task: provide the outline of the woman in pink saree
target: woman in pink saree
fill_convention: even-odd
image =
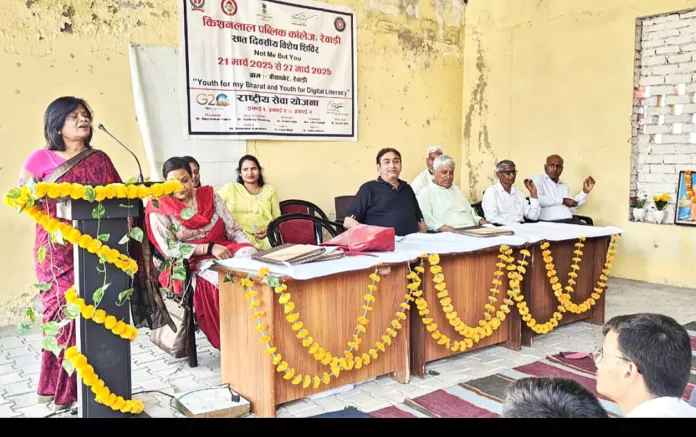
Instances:
[[[108,156],[103,152],[92,148],[90,141],[93,135],[92,124],[93,115],[85,100],[73,97],[61,97],[50,104],[44,115],[44,133],[47,143],[47,147],[36,150],[29,155],[20,171],[19,182],[20,187],[31,180],[37,182],[92,184],[122,183],[121,179]],[[60,323],[65,317],[65,291],[74,284],[73,246],[60,244],[52,240],[50,235],[37,223],[34,248],[36,276],[39,282],[52,284],[49,290],[40,292],[43,323],[54,321]],[[42,350],[42,360],[37,391],[40,403],[54,402],[56,410],[67,409],[77,400],[77,384],[75,372],[70,377],[61,365],[65,349],[76,344],[75,322],[73,321],[61,329],[57,337],[58,344],[64,346],[58,357],[51,351]],[[40,205],[51,217],[56,217],[56,201],[42,200]],[[40,262],[39,251],[44,246],[46,253],[45,259]]]

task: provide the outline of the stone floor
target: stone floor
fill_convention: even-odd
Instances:
[[[537,360],[549,354],[568,350],[590,352],[597,344],[601,344],[601,327],[581,322],[557,329],[545,336],[535,338],[534,347],[515,351],[495,346],[432,363],[426,367],[428,375],[424,378],[413,378],[409,384],[400,384],[386,376],[354,386],[351,390],[314,400],[304,399],[280,406],[277,412],[278,417],[306,417],[351,406],[367,412],[403,402],[405,398],[418,396],[464,381],[488,375]],[[133,392],[160,391],[169,395],[216,386],[221,383],[219,352],[208,343],[204,336],[200,335],[198,345],[199,367],[190,369],[185,360],[172,358],[152,344],[145,330],[132,346],[132,370]],[[41,333],[30,333],[20,336],[13,327],[0,330],[0,417],[45,417],[54,413],[50,405],[39,405],[36,401],[36,387],[39,373]],[[663,286],[612,278],[607,298],[607,320],[614,315],[647,311],[670,315],[681,323],[696,321],[696,290]],[[143,393],[135,396],[145,402],[147,413],[153,417],[184,417],[170,405],[170,398],[161,393]],[[52,417],[77,417],[67,411]]]

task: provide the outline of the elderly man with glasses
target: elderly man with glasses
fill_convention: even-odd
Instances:
[[[534,176],[532,180],[538,191],[538,196],[541,207],[539,220],[563,223],[578,224],[585,224],[578,219],[573,217],[573,213],[585,203],[588,195],[595,185],[595,181],[592,176],[587,177],[583,183],[583,190],[573,198],[570,197],[570,188],[568,184],[560,179],[564,166],[564,159],[556,154],[547,157],[544,168],[545,174]]]
[[[524,222],[525,218],[537,222],[541,210],[536,187],[531,180],[525,179],[524,184],[530,195],[529,202],[525,198],[523,193],[514,187],[517,174],[515,163],[509,160],[503,160],[496,165],[496,172],[499,182],[489,187],[484,193],[482,201],[482,209],[487,220],[494,224],[505,225]]]
[[[682,399],[690,378],[692,354],[689,334],[686,329],[672,318],[661,314],[640,313],[627,315],[617,316],[608,321],[603,328],[604,339],[603,347],[592,354],[597,368],[597,391],[617,403],[627,418],[646,417],[658,418],[667,417],[696,418],[696,409]]]

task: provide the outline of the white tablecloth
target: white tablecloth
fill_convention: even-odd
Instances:
[[[256,272],[263,267],[268,267],[274,275],[285,276],[298,280],[306,280],[349,271],[364,270],[382,264],[406,262],[417,259],[420,255],[432,253],[442,254],[471,252],[502,245],[517,246],[544,240],[555,241],[574,240],[581,236],[592,238],[624,233],[622,229],[615,227],[597,227],[541,222],[502,227],[515,231],[515,235],[486,238],[469,237],[452,233],[422,234],[414,234],[397,239],[394,252],[384,252],[353,256],[347,256],[339,259],[293,266],[279,266],[271,265],[247,258],[235,258],[215,262],[219,265],[241,271]]]

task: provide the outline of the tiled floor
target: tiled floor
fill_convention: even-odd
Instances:
[[[387,376],[355,386],[352,390],[317,399],[304,399],[283,405],[277,410],[278,417],[305,417],[353,406],[368,412],[402,402],[407,397],[415,397],[460,382],[488,375],[537,360],[549,354],[567,350],[590,352],[594,346],[601,342],[601,327],[582,322],[559,328],[545,336],[535,338],[534,346],[517,352],[496,346],[432,363],[427,367],[428,375],[424,378],[413,378],[409,384],[399,384]],[[198,338],[199,368],[189,368],[184,359],[174,359],[152,344],[145,330],[132,346],[132,365],[133,391],[158,390],[172,395],[187,391],[216,386],[221,383],[219,354],[201,334]],[[49,405],[36,404],[36,385],[38,379],[41,335],[36,333],[19,335],[14,328],[0,329],[0,417],[43,417],[53,413]],[[614,315],[647,311],[670,315],[682,323],[696,320],[696,290],[662,286],[612,278],[607,296],[607,320]],[[170,399],[164,395],[148,393],[135,396],[145,401],[147,413],[153,417],[182,417],[170,404]],[[68,412],[53,417],[71,417]]]

